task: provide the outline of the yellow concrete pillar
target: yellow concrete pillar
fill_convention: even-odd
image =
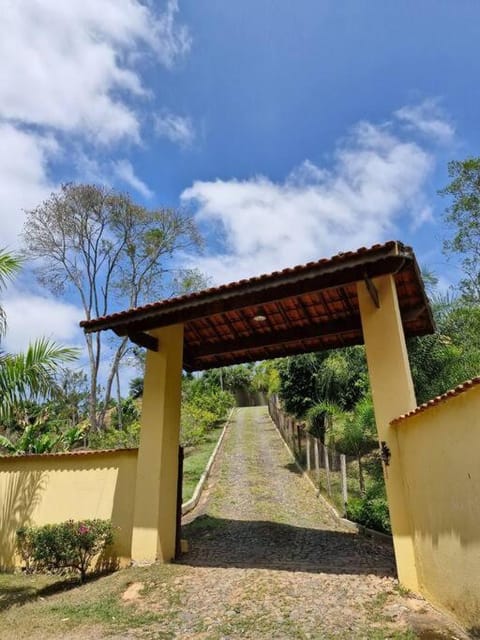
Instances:
[[[132,561],[140,563],[159,561],[170,562],[175,556],[176,511],[180,414],[182,361],[183,357],[183,325],[174,325],[151,332],[159,341],[159,352],[147,351],[142,410],[140,438],[137,467],[132,545]]]
[[[391,453],[390,465],[384,468],[396,560],[399,579],[404,586],[415,591],[419,591],[415,558],[413,534],[396,432],[389,424],[392,419],[415,408],[416,401],[394,279],[391,275],[378,278],[373,281],[378,293],[380,307],[376,308],[365,283],[359,282],[357,288],[365,346],[379,440],[387,443]]]

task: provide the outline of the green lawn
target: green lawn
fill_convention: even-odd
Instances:
[[[206,441],[185,451],[183,479],[182,503],[190,499],[214,449],[216,444],[223,429],[224,423],[208,432]]]

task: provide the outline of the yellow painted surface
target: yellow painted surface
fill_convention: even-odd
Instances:
[[[135,499],[134,524],[132,544],[132,559],[136,562],[141,563],[158,561],[169,562],[174,558],[175,550],[176,511],[181,390],[181,382],[183,351],[183,325],[174,325],[151,332],[159,339],[159,352],[147,351],[145,375]]]
[[[414,539],[419,583],[422,594],[434,603],[452,612],[468,627],[480,627],[480,386],[475,386],[459,395],[447,399],[423,412],[401,421],[393,428],[397,429],[414,530]]]
[[[111,520],[117,528],[116,535],[115,552],[122,563],[129,561],[130,555],[133,515],[133,506],[137,459],[137,451],[118,451],[111,453],[91,453],[84,455],[16,457],[0,459],[0,569],[12,569],[15,563],[15,532],[22,525],[38,525],[58,523],[70,519],[76,520],[98,518]]]
[[[390,465],[384,471],[398,574],[400,582],[406,587],[414,591],[419,589],[416,568],[412,526],[403,478],[403,473],[396,432],[389,424],[392,419],[415,408],[416,402],[399,308],[395,283],[392,276],[383,276],[373,281],[379,295],[380,309],[375,306],[365,284],[360,281],[357,286],[364,339],[379,441],[385,441],[391,452]]]

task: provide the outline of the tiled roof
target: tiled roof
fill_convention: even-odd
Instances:
[[[455,397],[463,393],[480,384],[480,376],[469,380],[442,394],[422,404],[415,409],[396,418],[389,423],[393,425],[397,424],[410,417],[414,416],[440,404],[445,401],[453,397]]]
[[[364,343],[357,292],[357,282],[367,280],[372,291],[371,279],[389,274],[395,278],[404,329],[407,336],[422,335],[433,332],[433,320],[413,250],[399,242],[391,241],[317,261],[175,298],[163,300],[80,323],[86,332],[111,330],[149,348],[156,349],[156,340],[145,332],[175,324],[184,325],[184,370],[191,371],[323,350]]]
[[[0,459],[10,460],[29,459],[36,459],[68,457],[95,456],[128,452],[137,452],[139,448],[119,448],[115,449],[87,450],[76,450],[65,452],[34,453],[14,454],[1,454]]]
[[[250,285],[267,284],[284,276],[291,276],[300,275],[319,266],[324,267],[338,265],[350,259],[364,256],[385,249],[389,250],[397,246],[408,251],[412,249],[397,241],[390,241],[383,244],[376,244],[369,248],[362,247],[355,251],[342,252],[330,258],[326,258],[274,272],[236,281],[215,287],[208,288],[200,291],[172,298],[163,299],[158,301],[93,319],[80,321],[80,326],[88,331],[93,330],[98,326],[101,331],[106,320],[110,322],[117,320],[126,319],[146,311],[154,311],[176,306],[181,303],[193,303],[218,294],[233,292]]]

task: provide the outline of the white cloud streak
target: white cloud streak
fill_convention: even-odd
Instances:
[[[179,144],[182,146],[188,146],[192,144],[195,138],[195,133],[193,125],[190,118],[184,117],[170,113],[164,113],[155,117],[154,126],[156,134],[160,137],[164,137],[170,140],[171,142]]]
[[[452,123],[448,121],[444,113],[439,107],[438,100],[432,99],[428,99],[417,105],[404,106],[395,112],[396,117],[405,124],[411,130],[415,130],[419,132],[441,144],[448,144],[453,141],[455,134],[455,129]]]
[[[137,176],[131,163],[127,160],[120,160],[113,163],[113,170],[115,175],[121,180],[142,195],[144,198],[149,199],[154,195],[152,190]]]
[[[405,140],[390,126],[362,122],[353,129],[349,137],[336,150],[331,168],[323,168],[309,161],[294,169],[284,182],[277,183],[262,175],[245,180],[198,181],[182,193],[182,202],[194,205],[198,222],[208,229],[220,228],[226,240],[221,254],[190,260],[218,283],[234,280],[317,259],[396,236],[399,223],[412,225],[427,221],[430,215],[422,190],[434,163],[433,155],[413,140]]]

